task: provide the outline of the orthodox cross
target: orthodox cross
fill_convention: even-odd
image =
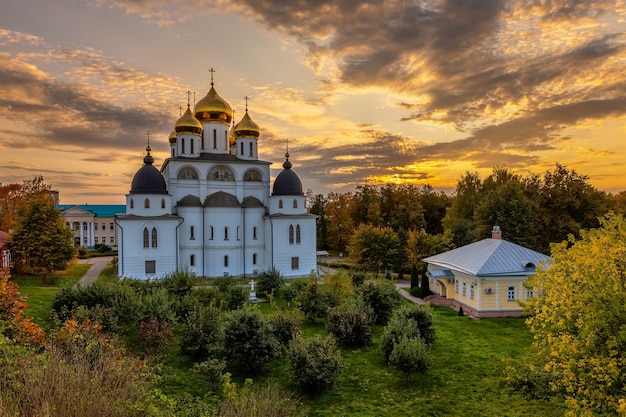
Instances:
[[[213,76],[215,71],[213,68],[210,68],[209,72],[211,73],[211,86],[215,85],[214,84]]]
[[[188,107],[190,107],[190,100],[192,92],[189,90],[187,91],[188,101]],[[195,102],[195,97],[194,100]]]
[[[248,111],[248,103],[249,97],[247,96],[244,97],[245,101],[245,110],[247,114]]]

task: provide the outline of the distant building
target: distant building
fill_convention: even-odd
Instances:
[[[9,268],[11,261],[11,256],[7,240],[9,235],[6,231],[0,231],[0,266],[3,268]]]
[[[120,277],[155,278],[183,269],[199,276],[213,277],[254,275],[274,267],[285,277],[305,276],[316,269],[316,216],[308,213],[301,181],[293,169],[287,152],[281,173],[276,177],[270,191],[270,163],[258,159],[259,128],[247,112],[235,125],[231,106],[216,93],[212,83],[206,96],[196,103],[193,109],[188,105],[186,112],[178,119],[169,138],[171,156],[157,170],[148,145],[143,167],[136,172],[126,199],[126,212],[115,217],[120,230],[118,272]]]
[[[56,205],[56,208],[61,210],[61,216],[74,235],[74,243],[76,247],[83,247],[87,249],[93,249],[96,244],[105,244],[112,248],[117,247],[118,243],[118,232],[115,222],[115,215],[124,213],[126,209],[126,205],[92,205],[88,204],[80,205]]]
[[[548,256],[502,239],[500,229],[497,225],[492,232],[492,237],[433,256],[422,259],[428,266],[428,276],[431,291],[436,295],[431,302],[441,305],[449,305],[457,308],[462,307],[465,313],[480,317],[521,316],[522,308],[517,301],[525,301],[534,295],[531,290],[524,287],[527,277],[536,273],[537,265],[550,260]]]

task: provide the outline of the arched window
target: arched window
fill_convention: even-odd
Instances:
[[[213,240],[214,238],[214,227],[212,226],[210,226],[210,240]]]
[[[257,255],[255,252],[252,257],[252,264],[255,265],[257,264]]]
[[[150,201],[147,197],[144,201],[144,208],[150,208]]]
[[[257,238],[257,227],[255,227],[257,226],[253,227],[253,239],[256,240]]]
[[[243,155],[244,153],[244,144],[245,143],[241,142],[240,147],[240,154]]]
[[[181,138],[181,153],[184,154],[185,152],[185,139],[183,138]]]
[[[185,167],[180,170],[177,175],[177,179],[190,180],[197,180],[198,176],[197,172],[193,169],[188,167]]]
[[[234,176],[232,172],[228,168],[224,166],[217,166],[210,171],[208,175],[208,180],[219,181],[234,181]]]
[[[229,265],[229,259],[228,255],[225,255],[224,258],[224,267],[228,267]]]
[[[224,227],[224,240],[228,240],[229,239],[228,236],[228,227]]]
[[[161,202],[161,208],[164,209],[165,209],[166,204],[165,203],[165,199],[162,199]]]
[[[190,255],[190,266],[195,266],[195,255],[191,254],[193,255]]]
[[[239,242],[240,238],[239,234],[240,228],[240,226],[237,226],[236,231],[236,240],[238,240]]]
[[[134,207],[134,199],[131,198],[130,201],[130,208],[133,209]]]
[[[195,238],[195,230],[194,226],[190,226],[190,240],[194,240]]]
[[[294,229],[293,225],[290,225],[289,228],[289,244],[293,244],[294,242]]]
[[[278,207],[281,209],[283,208],[283,203],[282,199],[280,200],[279,201]]]
[[[294,199],[293,202],[293,208],[298,208],[298,206],[297,199]]]
[[[297,225],[296,228],[296,243],[299,244],[301,243],[301,229],[299,225]]]
[[[152,243],[151,241],[152,245],[150,245],[154,248],[156,248],[158,245],[157,235],[157,231],[155,227],[153,227],[152,230]]]
[[[217,129],[213,129],[213,148],[216,149],[217,147],[216,130]]]
[[[245,181],[256,182],[260,182],[262,181],[262,177],[260,173],[256,170],[251,170],[247,171],[244,175],[243,180]]]
[[[149,246],[149,233],[147,228],[144,228],[143,233],[143,246],[144,248],[148,248]]]
[[[201,149],[204,150],[205,148],[205,132],[203,129],[201,139]]]
[[[192,153],[194,153],[194,142],[196,142],[192,139],[190,143],[190,153],[194,154]]]
[[[253,155],[253,145],[251,141],[249,144],[249,156],[252,157]]]

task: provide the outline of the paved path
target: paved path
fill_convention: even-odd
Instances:
[[[104,257],[96,257],[85,259],[79,259],[79,264],[90,264],[91,266],[81,278],[77,285],[85,286],[90,284],[94,282],[98,278],[100,274],[107,265],[112,261],[113,257],[111,256]]]

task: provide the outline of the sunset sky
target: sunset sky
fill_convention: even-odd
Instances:
[[[260,159],[272,161],[272,176],[281,171],[287,139],[293,168],[312,192],[351,191],[358,184],[393,181],[429,184],[439,190],[451,191],[466,170],[488,175],[494,167],[507,167],[522,175],[545,172],[558,162],[587,176],[595,187],[611,192],[626,191],[626,10],[622,1],[548,0],[434,0],[430,1],[390,0],[0,0],[0,183],[20,183],[39,174],[60,193],[61,204],[123,203],[133,175],[142,164],[148,130],[157,168],[169,154],[168,137],[190,90],[202,99],[210,87],[210,68],[215,68],[215,90],[234,107],[237,121],[243,114],[247,95],[250,115],[262,130],[259,142]]]

